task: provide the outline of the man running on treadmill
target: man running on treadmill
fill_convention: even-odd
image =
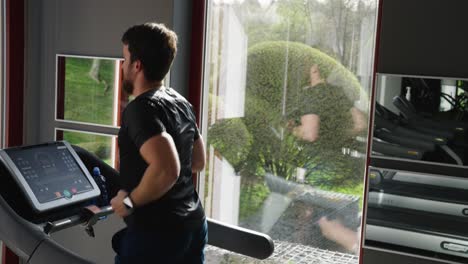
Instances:
[[[135,99],[128,104],[123,112],[118,138],[120,157],[120,172],[123,189],[112,199],[111,204],[116,214],[125,219],[127,227],[113,236],[113,247],[117,253],[115,263],[204,263],[204,248],[207,241],[207,225],[203,208],[192,181],[192,173],[201,171],[205,164],[205,147],[196,125],[195,117],[191,104],[172,88],[163,86],[163,80],[170,68],[177,51],[177,35],[162,24],[146,23],[134,26],[127,30],[122,37],[124,62],[122,66],[123,82],[123,89]]]

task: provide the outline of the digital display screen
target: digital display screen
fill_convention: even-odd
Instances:
[[[32,148],[9,149],[5,150],[24,178],[36,197],[40,204],[63,198],[70,198],[74,195],[93,190],[93,187],[68,149],[63,145],[53,144]]]

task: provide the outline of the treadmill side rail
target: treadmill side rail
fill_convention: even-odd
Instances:
[[[268,235],[250,230],[235,226],[222,223],[216,220],[208,219],[209,240],[208,244],[231,251],[237,253],[258,259],[265,259],[272,255],[274,251],[274,244],[272,239]]]

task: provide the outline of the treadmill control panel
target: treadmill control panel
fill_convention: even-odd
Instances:
[[[0,150],[0,156],[10,173],[24,192],[35,210],[40,212],[77,202],[96,197],[100,195],[99,189],[84,165],[69,144],[65,142],[55,142],[44,144],[31,146],[11,148]]]
[[[44,203],[64,197],[70,199],[73,195],[85,192],[93,189],[89,181],[82,172],[74,158],[65,146],[57,146],[52,145],[45,146],[39,150],[33,148],[27,149],[15,149],[7,152],[11,159],[23,176],[40,203]]]

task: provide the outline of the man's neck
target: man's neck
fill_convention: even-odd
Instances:
[[[158,82],[144,82],[140,84],[135,83],[133,94],[131,94],[135,97],[137,97],[142,94],[148,91],[153,89],[162,87],[162,82],[160,81],[156,81]]]

